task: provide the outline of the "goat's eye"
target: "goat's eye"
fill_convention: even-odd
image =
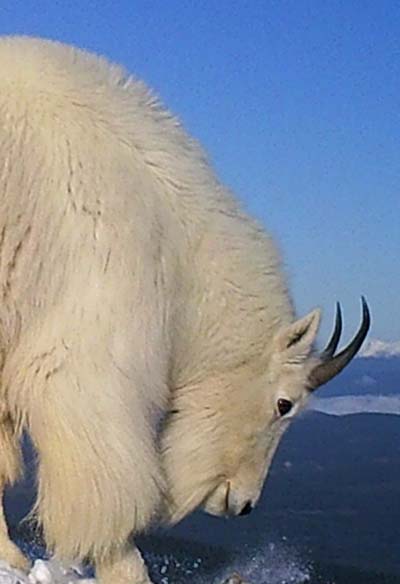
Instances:
[[[293,403],[289,400],[281,398],[277,402],[277,404],[278,410],[281,416],[285,416],[292,409]]]

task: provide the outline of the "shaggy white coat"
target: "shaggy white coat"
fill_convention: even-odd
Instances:
[[[49,545],[64,557],[101,556],[150,524],[164,500],[169,499],[176,519],[199,505],[218,476],[218,440],[239,439],[232,429],[219,424],[227,403],[237,400],[229,419],[246,420],[246,406],[254,397],[246,381],[264,364],[275,332],[293,321],[293,310],[275,246],[259,225],[244,214],[229,192],[219,183],[200,149],[143,84],[129,77],[123,69],[93,55],[56,43],[25,38],[0,39],[0,340],[2,363],[0,408],[13,436],[27,427],[37,448],[39,464],[38,514]],[[18,449],[0,452],[0,470],[9,482],[16,478]],[[167,424],[160,454],[156,420],[170,408],[174,410]],[[179,455],[184,441],[194,444],[186,462]],[[228,395],[231,375],[240,376],[240,384]],[[184,421],[174,427],[174,413]]]

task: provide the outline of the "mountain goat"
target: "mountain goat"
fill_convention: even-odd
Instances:
[[[36,511],[49,547],[63,558],[91,558],[101,584],[149,582],[147,571],[131,538],[157,520],[176,522],[199,506],[216,515],[248,514],[257,501],[278,442],[291,417],[302,407],[311,391],[341,371],[359,349],[369,327],[369,310],[363,299],[363,319],[359,332],[347,348],[335,355],[342,323],[339,308],[332,340],[321,355],[313,350],[320,319],[319,309],[297,321],[277,251],[268,234],[242,211],[232,195],[219,183],[198,146],[143,85],[126,75],[125,70],[91,54],[54,42],[8,36],[0,40],[0,347],[1,353],[0,434],[0,488],[17,479],[21,468],[19,438],[24,428],[29,432],[38,454],[38,497]],[[24,568],[26,559],[8,537],[3,512],[0,516],[0,556],[11,564]]]

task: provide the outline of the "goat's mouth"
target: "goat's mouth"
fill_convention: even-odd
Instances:
[[[230,481],[227,481],[226,485],[225,504],[225,512],[226,516],[229,516],[229,497],[231,489],[231,485]]]
[[[203,502],[202,507],[208,513],[216,516],[229,517],[235,517],[249,514],[254,507],[254,502],[251,497],[246,497],[245,494],[239,491],[235,493],[232,483],[228,480],[227,480],[217,486]]]
[[[228,480],[226,489],[225,508],[225,515],[229,517],[230,516],[241,516],[248,515],[253,509],[256,503],[250,498],[233,496],[232,487],[231,489],[231,484]]]

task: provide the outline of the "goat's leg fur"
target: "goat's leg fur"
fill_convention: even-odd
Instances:
[[[98,584],[152,584],[146,567],[138,548],[133,544],[127,544],[109,554],[106,558],[101,558],[96,561],[96,573]]]
[[[0,417],[0,559],[6,562],[13,567],[24,570],[28,569],[29,565],[29,561],[11,540],[8,534],[8,530],[4,514],[3,503],[3,494],[6,485],[14,483],[20,475],[22,467],[22,460],[18,436],[17,438],[14,433],[12,422],[7,416]]]

